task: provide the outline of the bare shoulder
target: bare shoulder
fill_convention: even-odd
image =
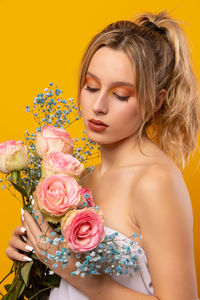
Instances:
[[[149,209],[153,207],[160,214],[159,210],[168,209],[174,210],[174,212],[177,210],[182,211],[185,218],[191,224],[193,224],[193,216],[191,202],[188,190],[186,185],[182,174],[180,170],[172,163],[168,165],[161,163],[155,163],[146,169],[143,173],[138,182],[134,192],[136,201],[135,202],[135,217],[140,224],[140,220],[144,218],[145,210],[148,215]],[[144,209],[149,207],[148,211]]]
[[[161,163],[153,165],[144,172],[139,181],[135,192],[136,198],[134,212],[137,223],[140,228],[143,239],[143,246],[146,253],[155,294],[160,299],[197,299],[197,291],[194,259],[193,236],[193,216],[191,203],[188,191],[181,172],[175,167],[166,165]]]

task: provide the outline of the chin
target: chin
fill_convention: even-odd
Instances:
[[[103,134],[101,135],[97,133],[97,134],[86,131],[86,133],[89,139],[94,142],[100,145],[107,145],[116,143],[123,139],[122,137],[120,140],[118,135],[116,138],[115,140],[112,135],[112,137],[107,136],[106,138]]]

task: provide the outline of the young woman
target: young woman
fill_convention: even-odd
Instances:
[[[194,258],[193,239],[193,215],[189,194],[179,167],[183,169],[197,143],[197,136],[200,124],[199,113],[199,98],[196,80],[191,67],[189,52],[182,30],[177,21],[173,20],[165,11],[156,15],[149,13],[140,15],[135,21],[119,21],[109,25],[92,39],[82,59],[79,80],[78,98],[86,131],[89,138],[100,145],[101,157],[101,164],[96,166],[93,172],[81,178],[80,184],[91,189],[96,203],[104,213],[105,231],[111,232],[118,231],[121,238],[128,237],[134,232],[143,237],[138,242],[138,246],[143,252],[141,263],[142,269],[132,277],[128,275],[114,276],[89,276],[82,278],[70,274],[74,266],[74,256],[64,270],[57,268],[53,270],[62,277],[60,287],[52,289],[49,299],[71,299],[82,300],[86,299],[107,300],[129,299],[134,300],[198,300]],[[38,238],[48,225],[46,222],[39,227],[29,214],[25,211],[23,224],[15,229],[6,252],[11,259],[25,261],[24,255],[19,253],[18,249],[26,251],[25,246],[32,246],[42,263],[45,258],[41,253],[42,248]],[[21,241],[21,227],[25,227],[27,239],[26,243]]]

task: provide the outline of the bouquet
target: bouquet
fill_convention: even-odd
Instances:
[[[2,181],[2,188],[7,187],[14,196],[18,193],[22,195],[23,210],[27,210],[34,218],[37,223],[38,219],[37,211],[39,211],[52,229],[50,238],[46,236],[40,237],[46,248],[42,254],[46,256],[46,261],[53,260],[52,268],[55,269],[60,265],[65,268],[70,258],[71,252],[75,253],[77,258],[72,275],[78,275],[82,278],[86,275],[117,274],[127,274],[132,271],[137,272],[140,268],[138,262],[140,251],[133,248],[138,244],[129,239],[125,240],[122,248],[118,246],[117,239],[118,232],[106,236],[104,229],[103,213],[95,203],[91,191],[86,187],[82,187],[79,183],[79,179],[87,173],[92,171],[94,167],[85,167],[86,162],[98,152],[99,148],[95,143],[83,136],[80,141],[85,144],[83,148],[78,138],[72,139],[65,127],[71,126],[74,122],[79,120],[80,114],[70,98],[68,102],[61,97],[61,91],[51,83],[49,87],[36,97],[32,109],[27,105],[26,112],[32,111],[38,126],[35,133],[25,132],[25,142],[9,140],[0,144],[0,171],[6,175]],[[0,283],[4,281],[6,277],[14,272],[15,276],[12,283],[4,286],[7,292],[2,298],[3,299],[44,299],[48,296],[51,288],[59,286],[61,278],[40,261],[34,251],[28,254],[32,260],[24,263],[15,261],[12,266],[11,270]],[[55,244],[58,248],[55,255],[48,254],[48,248]],[[58,244],[64,240],[67,246],[61,249]],[[79,146],[75,147],[75,142],[79,142]],[[138,235],[133,233],[134,238]]]

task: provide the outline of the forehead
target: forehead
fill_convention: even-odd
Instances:
[[[96,51],[91,60],[88,68],[88,72],[90,72],[94,74],[102,81],[106,81],[110,82],[117,81],[129,81],[129,82],[134,84],[135,82],[135,77],[134,66],[131,60],[127,54],[122,50],[118,50],[105,46],[102,47]]]

